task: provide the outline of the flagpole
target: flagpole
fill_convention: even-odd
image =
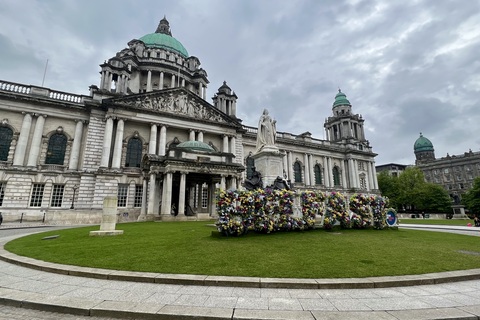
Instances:
[[[46,64],[45,66],[43,78],[42,83],[42,88],[44,85],[44,83],[46,75],[48,64],[48,59],[46,60]]]

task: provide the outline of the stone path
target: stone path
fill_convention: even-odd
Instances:
[[[7,305],[15,310],[33,309],[57,313],[50,319],[60,319],[58,312],[81,316],[114,318],[127,317],[138,319],[354,319],[480,319],[480,269],[424,275],[413,277],[392,277],[359,279],[294,281],[282,279],[263,279],[170,275],[124,272],[50,264],[16,256],[3,250],[3,243],[0,256],[0,314],[2,305]],[[25,310],[26,317],[12,317],[7,319],[29,319],[29,311]],[[31,319],[48,319],[40,316]],[[1,238],[4,243],[10,238]],[[28,268],[17,264],[31,265]],[[64,319],[78,319],[73,316]]]

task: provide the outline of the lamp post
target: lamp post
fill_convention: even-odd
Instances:
[[[70,209],[74,209],[74,203],[76,191],[78,188],[79,187],[75,184],[72,188],[73,189],[73,193],[71,206]]]

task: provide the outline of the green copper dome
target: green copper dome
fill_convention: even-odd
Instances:
[[[177,40],[173,37],[170,30],[169,23],[165,17],[160,21],[158,28],[155,33],[145,35],[138,40],[144,42],[147,48],[161,48],[175,52],[181,55],[186,58],[189,56],[187,51],[183,45]]]
[[[339,89],[339,91],[335,97],[335,100],[333,104],[332,108],[343,105],[351,105],[349,101],[347,99],[345,94]]]
[[[209,145],[203,142],[197,141],[187,141],[181,143],[177,145],[177,148],[184,149],[191,151],[211,152],[215,152],[215,150]]]
[[[414,146],[414,152],[425,151],[434,151],[433,145],[430,140],[426,138],[420,132],[420,137],[415,141]]]

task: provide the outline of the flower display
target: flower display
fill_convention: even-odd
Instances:
[[[314,228],[316,215],[320,215],[320,216],[324,214],[324,204],[326,197],[324,192],[318,191],[303,191],[300,196],[301,200],[302,212],[304,221],[307,228]]]
[[[347,221],[347,211],[345,207],[345,197],[342,193],[333,191],[326,198],[326,206],[324,222],[324,229],[332,229],[336,222],[339,221],[344,228],[348,224],[349,226],[349,220]]]
[[[386,226],[386,208],[388,205],[388,197],[374,196],[371,200],[370,204],[372,209],[373,215],[373,227],[380,230],[385,228]]]
[[[363,194],[355,194],[350,197],[349,202],[349,207],[352,214],[351,221],[352,227],[357,228],[366,228],[372,225],[372,216],[370,206],[372,200],[370,196]]]

